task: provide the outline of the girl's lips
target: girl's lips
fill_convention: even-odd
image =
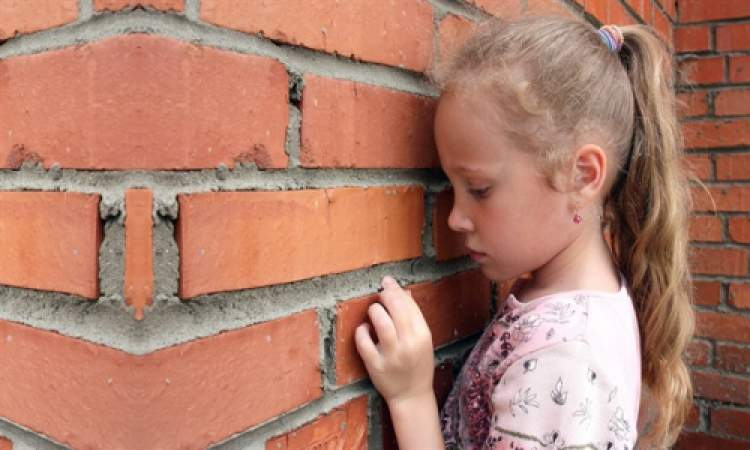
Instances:
[[[485,253],[477,252],[470,250],[469,249],[469,254],[472,259],[476,261],[480,261],[480,260],[485,258],[486,256],[486,254]]]

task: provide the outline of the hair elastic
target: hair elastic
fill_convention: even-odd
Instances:
[[[614,53],[618,53],[621,49],[624,42],[624,37],[620,29],[615,25],[605,25],[598,29],[598,33],[601,39],[607,46],[610,51]]]

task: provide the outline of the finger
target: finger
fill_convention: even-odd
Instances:
[[[384,350],[390,350],[397,344],[397,332],[394,323],[382,304],[378,303],[372,303],[368,309],[368,313],[380,344]]]
[[[380,358],[380,354],[370,335],[370,327],[368,323],[363,323],[355,329],[355,345],[358,352],[368,368]]]
[[[392,319],[396,330],[397,336],[401,337],[412,332],[412,315],[415,311],[407,304],[411,299],[407,293],[390,277],[385,276],[382,283],[384,290],[380,294],[381,301]]]

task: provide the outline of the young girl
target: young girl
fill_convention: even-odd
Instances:
[[[439,416],[432,388],[433,352],[430,332],[416,303],[391,277],[384,277],[381,303],[372,304],[368,312],[379,344],[375,345],[367,322],[356,329],[355,342],[375,386],[388,404],[400,449],[626,449],[670,446],[677,437],[692,399],[692,389],[683,354],[694,328],[687,254],[687,218],[690,206],[673,91],[671,55],[648,27],[640,25],[596,29],[581,20],[561,17],[539,17],[483,24],[449,63],[430,74],[441,91],[434,124],[441,166],[453,186],[455,200],[448,224],[463,235],[471,256],[488,278],[496,282],[518,279],[468,357]],[[645,428],[646,403],[655,411]],[[527,281],[517,277],[530,272]]]

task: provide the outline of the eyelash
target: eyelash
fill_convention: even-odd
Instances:
[[[486,197],[489,190],[489,188],[484,188],[482,189],[469,189],[469,193],[474,197],[480,199],[484,198]]]

